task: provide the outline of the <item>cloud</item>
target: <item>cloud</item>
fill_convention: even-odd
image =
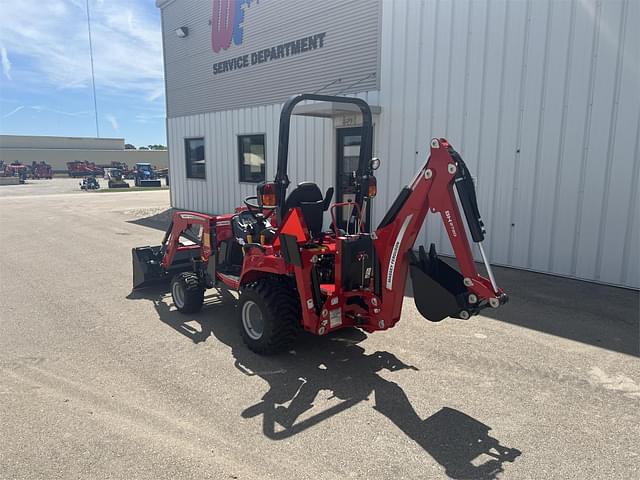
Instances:
[[[47,112],[54,113],[60,115],[70,116],[75,117],[80,117],[88,115],[91,112],[87,111],[71,112],[54,109],[38,105],[34,105],[26,106],[22,105],[17,107],[9,113],[5,114],[2,118],[8,118],[21,111],[25,109],[33,110],[37,112]]]
[[[85,0],[22,0],[14,2],[2,2],[2,14],[0,18],[0,42],[2,46],[2,64],[5,71],[5,49],[25,60],[24,69],[21,61],[20,70],[26,82],[32,82],[40,88],[44,85],[59,89],[89,88],[91,81],[91,74]],[[91,23],[96,85],[100,93],[133,94],[153,103],[163,95],[157,93],[163,89],[162,43],[160,25],[152,2],[131,2],[127,0],[112,0],[105,2],[90,0]]]
[[[81,117],[87,115],[92,112],[87,111],[71,112],[67,111],[63,111],[56,109],[51,108],[37,105],[26,107],[35,110],[39,112],[49,112],[61,115],[76,117]]]
[[[163,96],[164,94],[164,85],[163,85],[148,93],[147,97],[146,97],[148,101],[153,101]]]
[[[25,106],[19,106],[15,108],[15,109],[8,113],[3,116],[2,118],[8,118],[17,113],[25,108]]]
[[[159,114],[137,114],[135,117],[136,122],[145,124],[153,121],[157,121],[161,119],[165,119],[165,114],[161,113]]]
[[[115,116],[111,114],[106,114],[108,115],[105,115],[106,120],[110,123],[113,129],[117,131],[119,130],[119,126],[117,120]]]
[[[0,47],[0,60],[2,65],[2,69],[3,73],[8,80],[12,80],[11,73],[10,75],[11,67],[11,63],[8,57],[7,51],[4,45]]]

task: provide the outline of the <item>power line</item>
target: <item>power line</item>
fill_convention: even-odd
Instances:
[[[367,79],[372,78],[376,76],[376,75],[375,71],[363,77],[358,79],[354,82],[350,84],[343,89],[336,93],[334,95],[338,96],[344,93]]]
[[[343,80],[340,78],[338,78],[326,84],[317,90],[311,93],[316,94],[317,94],[331,86],[337,83],[339,83]]]
[[[96,93],[95,80],[94,64],[92,42],[92,38],[90,22],[89,4],[89,0],[86,0],[86,11],[89,43],[90,53],[91,72],[92,78],[92,86],[94,106],[95,119],[96,131],[96,135],[99,139],[100,135],[99,130],[98,114]]]

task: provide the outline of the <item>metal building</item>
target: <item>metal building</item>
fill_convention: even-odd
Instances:
[[[284,0],[156,0],[162,12],[172,206],[215,214],[230,211],[255,191],[257,180],[274,177],[279,108],[289,94],[315,92],[361,96],[373,106],[375,114],[375,154],[383,160],[378,175],[379,192],[373,211],[374,224],[380,220],[398,192],[424,162],[431,136],[445,136],[458,149],[475,175],[480,206],[488,229],[489,253],[493,263],[636,288],[640,287],[640,214],[638,194],[640,143],[640,2],[631,0],[332,0],[313,2]],[[290,176],[293,183],[313,179],[322,189],[335,184],[342,199],[350,193],[339,188],[359,147],[358,114],[333,105],[302,105],[292,130]],[[422,243],[435,242],[444,254],[451,251],[443,229],[434,220],[428,222]]]

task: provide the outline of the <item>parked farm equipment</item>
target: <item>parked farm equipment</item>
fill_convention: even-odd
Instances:
[[[134,176],[135,186],[140,187],[161,187],[161,181],[158,177],[156,172],[153,168],[150,163],[136,163],[134,170]]]
[[[97,166],[102,169],[104,173],[104,179],[108,179],[107,170],[112,169],[117,169],[121,171],[124,178],[128,178],[133,179],[134,177],[132,168],[131,170],[125,162],[112,161],[108,164],[101,164]]]
[[[105,168],[105,177],[108,181],[108,188],[129,188],[130,186],[124,178],[122,170],[115,168]]]
[[[84,161],[73,161],[71,162],[67,162],[67,167],[69,176],[74,178],[78,177],[93,176],[97,175],[101,176],[103,173],[103,169],[92,162]]]
[[[31,172],[32,178],[37,179],[53,179],[53,170],[50,164],[45,163],[47,162],[42,161],[38,163],[34,161],[31,167]]]
[[[19,162],[14,162],[10,164],[5,164],[3,172],[5,177],[17,177],[20,184],[24,184],[30,174],[30,170],[28,166],[23,164]]]
[[[98,181],[95,176],[88,176],[83,179],[79,184],[80,185],[80,189],[85,191],[92,190],[96,190],[100,188],[100,185]]]
[[[411,182],[402,189],[377,228],[373,230],[367,219],[378,188],[374,172],[381,162],[372,158],[372,117],[369,105],[361,99],[310,94],[290,98],[283,107],[280,118],[276,180],[257,185],[257,195],[245,198],[244,206],[227,215],[210,215],[184,211],[176,212],[160,246],[133,248],[133,288],[141,288],[158,281],[170,280],[173,301],[179,312],[190,313],[201,309],[206,288],[226,288],[239,292],[238,313],[242,337],[250,349],[263,355],[288,349],[301,329],[319,335],[347,327],[357,327],[367,332],[390,329],[400,320],[407,276],[411,273],[416,307],[426,319],[437,322],[447,317],[466,319],[488,307],[496,308],[507,302],[507,295],[496,283],[482,246],[486,231],[477,207],[474,183],[463,160],[444,137],[431,139],[429,158]],[[295,106],[305,100],[353,104],[359,108],[362,115],[362,143],[357,170],[353,174],[356,190],[355,201],[332,203],[333,187],[323,195],[316,183],[303,182],[286,195],[290,183],[287,173],[290,117]],[[413,246],[429,211],[440,216],[452,245],[461,273],[439,258],[432,244],[428,252],[422,247],[414,254]],[[474,242],[478,244],[489,278],[480,275],[476,269],[463,218]],[[336,209],[347,207],[351,213],[343,231],[335,218]],[[330,230],[323,229],[323,213],[329,211],[333,219]],[[462,207],[462,215],[454,189]]]

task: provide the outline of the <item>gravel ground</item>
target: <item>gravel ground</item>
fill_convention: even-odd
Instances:
[[[640,478],[640,372],[637,292],[507,269],[496,269],[498,279],[511,295],[511,302],[500,310],[466,321],[425,322],[418,314],[408,294],[401,322],[393,329],[367,336],[353,330],[323,338],[304,337],[289,354],[263,359],[243,347],[235,320],[234,296],[211,291],[202,313],[179,315],[162,289],[131,293],[131,247],[158,243],[163,233],[150,227],[168,208],[168,191],[132,192],[115,195],[63,194],[62,178],[21,195],[9,195],[5,186],[0,188],[0,478],[273,479],[391,478],[524,479]]]
[[[79,185],[82,181],[82,178],[56,177],[50,180],[27,180],[25,184],[15,185],[0,185],[0,198],[7,197],[15,198],[21,196],[36,196],[75,193],[93,194],[98,192],[93,191],[87,192],[81,190]],[[97,178],[102,191],[107,189],[108,180]],[[130,187],[134,187],[134,180],[126,180]],[[161,179],[162,186],[165,186],[165,180]]]

